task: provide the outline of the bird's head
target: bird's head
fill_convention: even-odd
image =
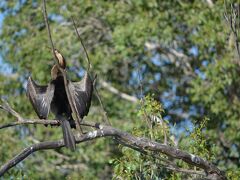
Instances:
[[[66,67],[66,63],[65,59],[61,53],[56,49],[55,48],[54,53],[58,61],[59,66],[63,69],[67,68]]]

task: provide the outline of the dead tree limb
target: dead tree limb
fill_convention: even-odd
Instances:
[[[75,135],[76,142],[77,144],[99,138],[104,137],[113,137],[120,141],[128,144],[139,149],[152,152],[158,152],[166,155],[169,157],[176,159],[180,159],[187,163],[202,169],[209,175],[214,175],[218,177],[218,179],[226,179],[225,174],[214,165],[205,160],[198,156],[181,150],[177,148],[162,144],[163,143],[155,142],[143,137],[136,137],[128,133],[112,127],[110,126],[104,126],[97,124],[95,126],[99,130],[95,130],[82,135],[79,134]],[[0,169],[0,177],[11,168],[26,158],[31,154],[37,151],[43,150],[54,149],[64,147],[64,143],[62,139],[58,141],[43,142],[35,144],[25,149],[9,161],[3,165]]]
[[[19,125],[34,124],[52,125],[56,125],[59,126],[60,124],[61,123],[57,120],[47,120],[31,119],[23,119],[23,121],[21,121],[11,122],[6,124],[0,125],[0,129],[2,129],[15,126]]]
[[[110,126],[101,125],[98,123],[82,123],[81,125],[89,126],[97,129],[82,135],[80,134],[75,134],[76,144],[102,137],[113,137],[118,142],[123,145],[147,155],[151,152],[155,153],[158,152],[167,155],[169,158],[180,159],[187,163],[197,167],[204,170],[208,175],[213,175],[218,177],[218,179],[226,179],[225,174],[214,165],[198,156],[181,150],[175,147],[160,143],[147,138],[141,137],[136,137],[128,133],[112,127]],[[43,150],[60,148],[65,146],[63,140],[58,140],[60,141],[43,142],[35,144],[25,149],[9,161],[3,165],[0,169],[0,177],[11,168],[26,158],[31,154],[36,151]],[[45,124],[60,125],[58,120],[33,120],[23,118],[21,115],[11,108],[11,106],[6,102],[4,102],[4,105],[0,105],[0,108],[17,118],[17,122],[10,123],[0,126],[0,129],[18,125],[27,124]],[[177,169],[183,172],[184,170],[178,167],[174,164],[167,161],[169,160],[163,160],[169,164],[171,169]],[[157,158],[156,154],[150,156]],[[189,172],[187,170],[185,172]],[[21,121],[18,120],[21,119]]]
[[[149,155],[148,152],[161,153],[166,155],[171,158],[180,159],[187,163],[197,167],[204,170],[208,175],[214,175],[218,177],[218,179],[226,179],[225,174],[214,165],[198,156],[181,150],[175,147],[164,144],[142,137],[136,137],[128,133],[112,127],[108,126],[101,125],[98,123],[82,123],[82,125],[93,127],[97,129],[82,135],[78,134],[75,135],[76,143],[80,143],[102,137],[107,137],[109,136],[114,138],[121,144],[128,147],[138,151],[146,155]],[[31,154],[36,151],[43,150],[60,148],[65,146],[63,140],[44,142],[35,144],[25,149],[9,161],[3,165],[0,169],[0,177],[11,168],[26,158]],[[14,116],[18,120],[15,122],[6,124],[0,126],[0,129],[18,125],[27,124],[44,124],[59,125],[59,120],[32,120],[23,118],[22,116],[13,109],[11,107],[7,102],[4,102],[4,105],[0,105],[0,108]],[[172,163],[169,163],[170,168],[179,170],[183,172],[184,170],[178,167]],[[156,155],[153,155],[154,158],[157,158]],[[163,161],[168,162],[167,159]],[[187,170],[185,172],[189,172]]]
[[[53,120],[37,119],[23,119],[23,121],[21,121],[11,122],[6,124],[0,125],[0,129],[2,129],[15,126],[21,125],[36,124],[49,125],[56,126],[60,126],[60,121],[58,120]],[[92,127],[96,127],[93,124],[89,123],[80,123],[80,125],[85,126]]]
[[[28,119],[24,118],[9,105],[6,101],[2,100],[3,102],[2,106],[0,103],[0,109],[1,109],[7,112],[16,118],[16,120],[15,122],[11,122],[6,124],[0,125],[0,129],[2,129],[10,127],[19,125],[34,124],[51,125],[56,126],[60,126],[60,122],[59,120],[55,120],[37,119]],[[92,127],[95,127],[95,124],[90,123],[86,123],[82,122],[80,125]]]

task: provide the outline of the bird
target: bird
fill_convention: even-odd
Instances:
[[[87,70],[81,81],[77,82],[72,82],[68,79],[66,87],[64,83],[64,78],[60,68],[64,70],[66,69],[66,61],[62,54],[56,49],[53,51],[58,62],[59,63],[52,66],[51,73],[51,81],[46,85],[39,85],[29,76],[27,84],[27,95],[35,111],[40,119],[47,119],[50,110],[60,122],[62,129],[63,133],[63,137],[65,146],[75,152],[76,147],[75,140],[71,127],[75,129],[76,125],[72,115],[72,110],[69,101],[73,101],[74,108],[80,117],[82,118],[88,114],[91,103],[92,96],[93,90],[93,82]],[[66,91],[67,87],[73,100],[69,100]]]

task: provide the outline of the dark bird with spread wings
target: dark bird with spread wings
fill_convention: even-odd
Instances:
[[[72,116],[72,111],[66,92],[67,87],[71,95],[73,101],[74,107],[79,116],[82,118],[88,114],[91,103],[92,94],[93,90],[93,82],[90,77],[88,72],[86,72],[83,78],[80,82],[72,82],[67,79],[67,85],[65,88],[63,76],[58,66],[58,65],[54,65],[51,71],[51,77],[52,79],[49,84],[45,86],[41,86],[37,84],[29,77],[27,85],[27,94],[33,107],[39,118],[43,119],[47,119],[50,110],[56,117],[60,122],[62,127],[64,142],[66,146],[72,150],[75,150],[76,146],[75,143],[75,139],[71,127],[75,127],[75,123]],[[67,68],[66,67],[66,62],[63,56],[55,49],[55,54],[58,61],[59,66],[63,69]]]

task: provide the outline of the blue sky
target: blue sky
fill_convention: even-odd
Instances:
[[[2,58],[0,54],[0,72],[4,74],[10,74],[11,72],[11,68],[5,63],[4,63]],[[0,13],[0,32],[1,34],[3,19],[4,21],[4,17],[3,13]]]
[[[1,32],[3,19],[4,17],[2,13],[0,13],[0,34]],[[4,70],[3,65],[3,61],[1,55],[0,58],[0,72],[2,72]]]
[[[2,22],[4,17],[2,13],[0,13],[0,29],[2,26]]]

